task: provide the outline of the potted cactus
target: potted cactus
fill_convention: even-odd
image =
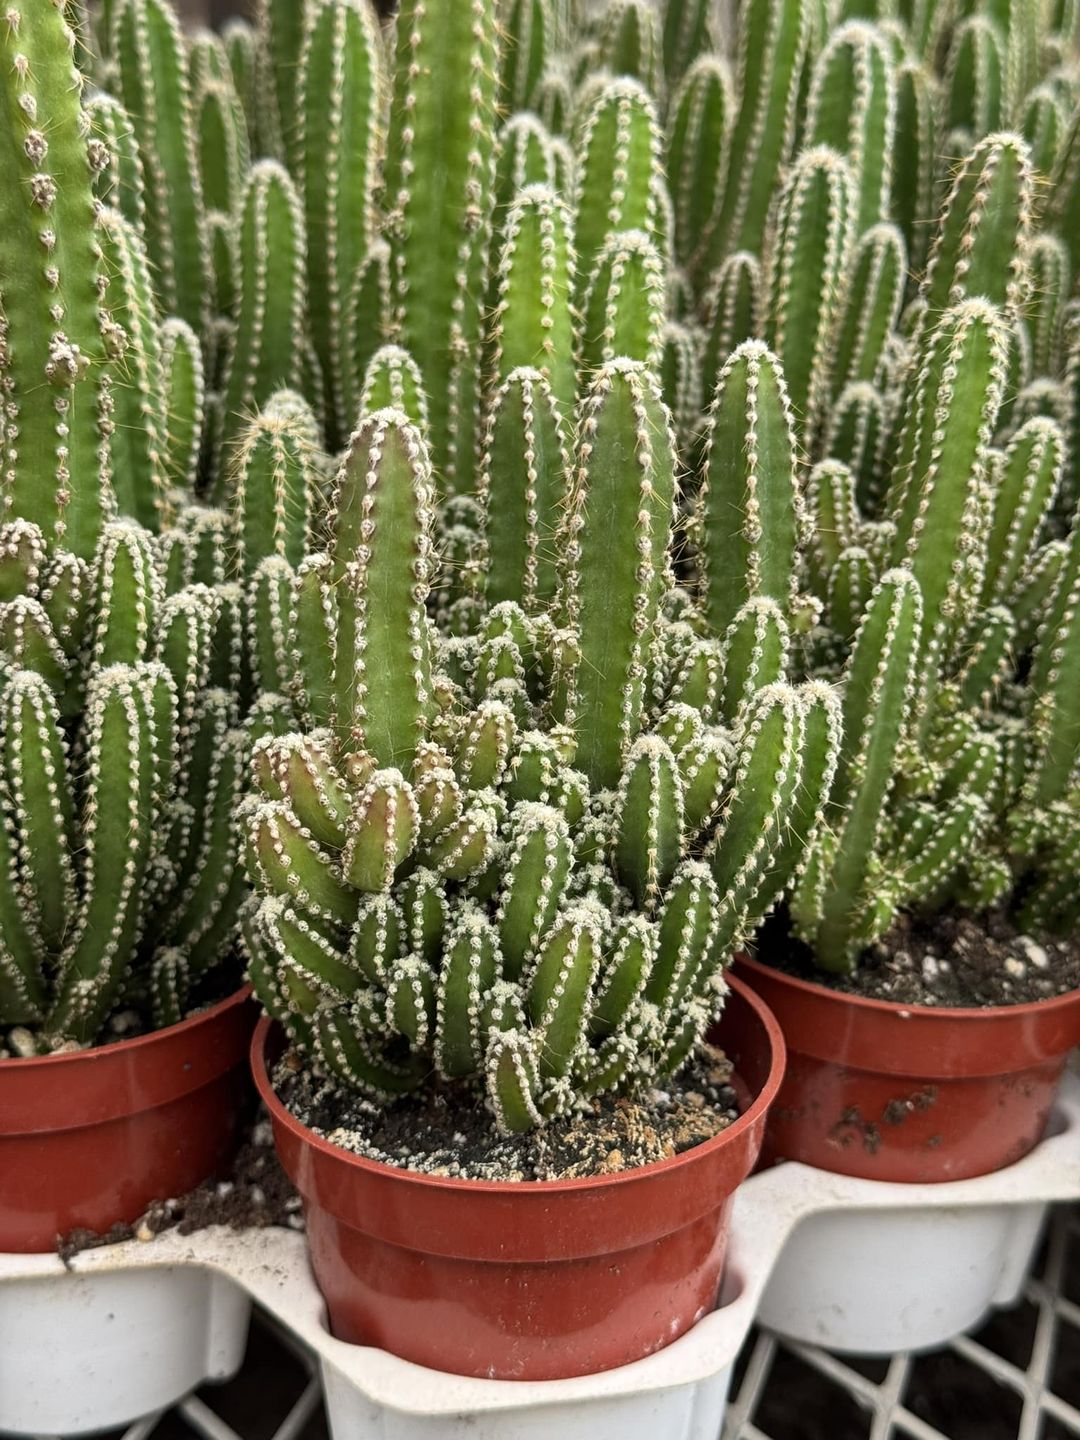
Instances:
[[[322,586],[334,630],[297,636],[304,679],[333,675],[319,727],[258,742],[254,765],[262,796],[247,802],[249,870],[262,899],[245,919],[254,988],[291,1043],[286,1069],[270,1072],[282,1048],[264,1020],[252,1046],[257,1082],[274,1120],[280,1155],[305,1197],[312,1257],[336,1334],[462,1373],[538,1378],[603,1369],[651,1351],[686,1328],[716,1297],[729,1194],[751,1166],[780,1061],[765,1019],[740,990],[728,1000],[722,1037],[742,1070],[746,1110],[734,1124],[673,1158],[625,1171],[610,1145],[600,1172],[566,1180],[520,1179],[536,1149],[509,1143],[547,1124],[576,1134],[609,1092],[638,1096],[679,1073],[721,1009],[725,960],[762,908],[789,837],[798,773],[810,774],[809,738],[833,723],[827,697],[776,681],[756,689],[748,671],[730,732],[706,725],[689,697],[696,658],[678,654],[682,628],[662,621],[674,496],[670,426],[653,378],[642,363],[616,359],[599,368],[579,411],[577,454],[561,510],[556,610],[526,609],[531,557],[546,547],[533,510],[519,539],[517,594],[489,606],[474,635],[440,637],[427,616],[433,564],[431,468],[423,435],[398,408],[365,413],[336,481]],[[512,371],[487,434],[485,547],[510,545],[511,454],[541,454],[544,425],[558,438],[559,410],[541,372]],[[430,1125],[432,1104],[445,1116],[433,1157],[404,1140],[405,1165],[373,1139],[397,1110],[403,1127]],[[480,1108],[478,1160],[454,1164],[455,1135]],[[514,557],[490,554],[477,569],[480,583],[507,576]],[[559,444],[547,446],[548,481],[565,487]],[[334,1144],[367,1115],[373,1138]],[[414,1299],[421,1273],[430,1308]]]
[[[0,133],[5,214],[0,251],[3,498],[0,561],[0,1251],[48,1250],[73,1227],[100,1232],[138,1217],[148,1202],[188,1191],[228,1161],[248,1089],[243,1064],[254,1017],[233,937],[244,884],[235,811],[247,783],[247,747],[276,714],[272,700],[254,706],[249,720],[239,587],[226,579],[229,527],[226,515],[193,503],[204,400],[203,340],[168,307],[193,297],[165,263],[166,250],[179,266],[189,249],[165,240],[149,223],[144,172],[159,174],[118,101],[90,89],[80,68],[91,59],[58,5],[34,2],[9,10],[0,40],[0,64],[11,81]],[[153,27],[137,25],[136,50],[120,72],[158,67],[163,103],[173,81],[186,94],[187,60],[175,20],[151,6]],[[131,26],[137,2],[118,7],[117,27]]]
[[[1020,135],[1000,131],[978,140],[959,166],[945,198],[923,278],[904,315],[905,336],[889,339],[901,299],[903,237],[878,222],[859,240],[831,329],[831,364],[810,354],[806,327],[790,340],[836,408],[824,400],[808,442],[819,459],[806,485],[812,528],[807,572],[824,614],[808,654],[811,668],[836,679],[843,699],[843,742],[821,826],[782,911],[770,921],[744,971],[774,1008],[789,1040],[791,1064],[766,1147],[767,1155],[883,1180],[932,1181],[977,1176],[1016,1161],[1041,1139],[1068,1053],[1080,1037],[1080,959],[1075,861],[1080,735],[1075,712],[1077,506],[1059,408],[1030,411],[1016,369],[1032,362],[1032,329],[1040,335],[1040,364],[1057,375],[1068,367],[1069,330],[1039,314],[1060,302],[1065,250],[1049,230],[1038,235],[1032,150]],[[767,323],[780,333],[789,307],[818,292],[832,248],[805,228],[801,250],[784,227],[806,169],[836,170],[807,149],[796,162],[781,201]],[[831,236],[845,226],[846,202],[841,187],[824,193]],[[834,45],[818,61],[812,97],[825,85]],[[1062,203],[1063,174],[1047,214]]]
[[[768,1017],[724,968],[796,870],[821,809],[837,752],[838,710],[828,686],[792,684],[799,510],[792,411],[776,356],[758,341],[737,350],[708,423],[709,487],[683,493],[680,446],[698,446],[695,337],[670,323],[667,266],[672,240],[657,101],[660,31],[649,7],[627,6],[595,32],[612,68],[581,98],[571,145],[526,112],[497,127],[497,86],[509,105],[544,86],[543,65],[524,73],[528,7],[507,7],[501,69],[496,4],[400,7],[385,157],[375,122],[384,52],[355,0],[326,0],[309,8],[297,75],[282,69],[276,93],[294,113],[278,151],[302,196],[311,284],[332,301],[316,335],[328,424],[340,440],[354,427],[304,558],[289,556],[277,602],[254,613],[254,649],[291,675],[302,723],[254,746],[255,795],[242,803],[252,899],[242,917],[251,981],[266,1010],[251,1053],[283,1162],[304,1195],[312,1257],[335,1335],[459,1373],[541,1378],[597,1371],[644,1355],[682,1334],[717,1298],[730,1193],[751,1167],[781,1058]],[[722,1115],[702,1071],[711,1032],[736,1064],[737,1118]],[[709,1092],[697,1141],[673,1140],[662,1107],[682,1102],[688,1069]],[[366,186],[383,174],[346,258],[344,166]],[[556,56],[575,40],[561,6],[546,6],[532,33]],[[728,522],[748,492],[769,506],[770,533]],[[268,55],[280,17],[269,4],[259,26]],[[770,456],[759,475],[744,446],[757,436]],[[325,75],[341,76],[328,124]]]

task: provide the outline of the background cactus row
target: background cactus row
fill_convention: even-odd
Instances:
[[[0,116],[0,183],[18,222],[1,228],[5,682],[0,1018],[88,1040],[127,991],[152,995],[159,1020],[180,1012],[187,982],[229,951],[237,912],[258,993],[327,1074],[386,1095],[437,1071],[484,1085],[499,1124],[513,1130],[680,1065],[722,1002],[722,966],[776,903],[826,968],[848,969],[902,909],[1010,906],[1029,930],[1075,928],[1080,824],[1080,535],[1075,462],[1080,336],[1074,292],[1079,79],[1074,6],[744,1],[736,18],[707,2],[403,1],[395,27],[382,29],[366,0],[264,0],[256,21],[184,38],[165,0],[113,0],[73,31],[53,0],[30,0],[0,28],[0,65],[19,80]],[[131,887],[117,885],[98,818],[105,773],[147,820]],[[71,838],[67,861],[43,850],[59,824]]]

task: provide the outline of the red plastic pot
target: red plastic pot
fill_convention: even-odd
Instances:
[[[430,1368],[479,1377],[540,1380],[597,1372],[639,1359],[673,1341],[715,1304],[723,1264],[732,1194],[756,1163],[769,1107],[780,1083],[785,1055],[780,1031],[764,1005],[736,979],[714,1038],[734,1061],[749,1102],[734,1125],[692,1150],[653,1165],[610,1176],[561,1182],[480,1182],[420,1175],[355,1156],[324,1141],[294,1119],[275,1094],[266,1067],[283,1040],[264,1018],[251,1045],[256,1084],[271,1114],[279,1157],[303,1197],[313,1269],[328,1306],[332,1333],[341,1340],[377,1346]]]
[[[980,1008],[942,1008],[911,1006],[858,997],[791,976],[741,955],[736,970],[767,1003],[783,1028],[789,1063],[780,1092],[770,1114],[762,1161],[798,1160],[840,1174],[891,1181],[923,1183],[964,1179],[992,1172],[1018,1161],[1041,1140],[1070,1049],[1080,1041],[1080,989],[1036,1003]]]
[[[0,1252],[52,1251],[59,1237],[78,1227],[103,1234],[115,1224],[135,1220],[152,1201],[180,1195],[219,1170],[235,1147],[240,1115],[249,1085],[245,1059],[257,1012],[248,987],[190,1019],[149,1035],[71,1054],[0,1061]]]

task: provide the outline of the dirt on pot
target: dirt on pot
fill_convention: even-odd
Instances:
[[[868,949],[855,972],[846,976],[830,975],[814,967],[810,950],[791,935],[782,917],[777,917],[762,932],[757,958],[781,971],[851,995],[907,1005],[978,1008],[1039,1002],[1080,987],[1080,937],[1036,940],[1018,931],[1009,916],[1000,910],[978,920],[961,913],[939,914],[924,920],[913,916],[900,916],[886,935]]]
[[[57,1252],[66,1265],[81,1251],[132,1240],[148,1242],[160,1233],[175,1228],[183,1236],[218,1224],[236,1230],[274,1226],[302,1229],[301,1200],[280,1166],[274,1148],[270,1120],[261,1114],[237,1154],[228,1179],[207,1181],[185,1195],[152,1204],[134,1223],[113,1225],[104,1235],[80,1228],[58,1239]]]
[[[722,1052],[704,1045],[681,1075],[635,1098],[604,1095],[593,1100],[588,1114],[563,1117],[522,1135],[497,1136],[479,1089],[433,1082],[422,1091],[384,1105],[327,1085],[302,1068],[294,1052],[285,1053],[274,1074],[275,1087],[283,1103],[300,1122],[331,1143],[366,1158],[424,1174],[478,1180],[518,1181],[575,1179],[617,1173],[675,1156],[713,1137],[738,1118],[738,1101],[731,1082],[732,1065]]]

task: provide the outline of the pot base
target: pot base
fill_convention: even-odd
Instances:
[[[208,1380],[224,1380],[235,1374],[243,1361],[251,1302],[247,1294],[223,1274],[195,1267],[171,1266],[144,1270],[99,1271],[13,1278],[0,1285],[0,1431],[18,1435],[79,1435],[119,1427],[172,1405]]]
[[[810,1216],[798,1226],[783,1250],[764,1292],[757,1320],[778,1335],[843,1353],[880,1354],[931,1349],[976,1325],[991,1308],[1015,1303],[1032,1264],[1048,1208],[1047,1204],[933,1207],[900,1210],[838,1211]]]

